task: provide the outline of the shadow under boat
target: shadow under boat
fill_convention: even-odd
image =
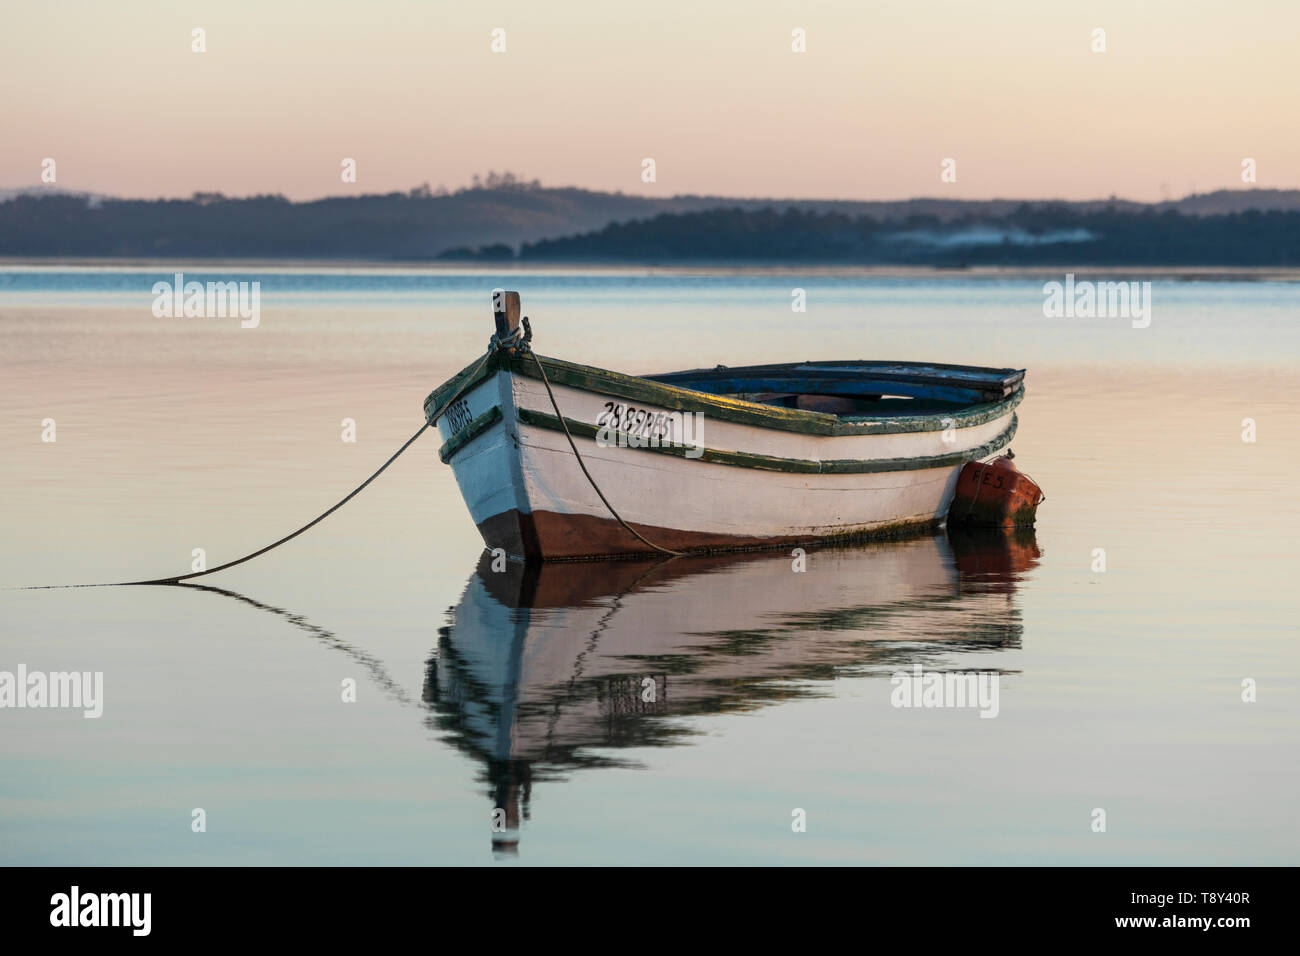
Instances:
[[[582,768],[637,766],[618,754],[619,749],[687,744],[693,732],[684,717],[744,711],[829,692],[825,682],[847,674],[886,674],[918,665],[937,666],[953,652],[996,652],[1021,646],[1022,624],[1014,590],[1040,556],[1031,528],[1010,533],[953,529],[938,535],[852,546],[808,549],[802,558],[806,571],[795,571],[797,557],[786,551],[600,563],[529,565],[497,561],[484,552],[428,663],[422,695],[433,727],[449,742],[481,761],[496,817],[493,850],[514,853],[534,783]]]

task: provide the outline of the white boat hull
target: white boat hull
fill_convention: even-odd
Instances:
[[[698,435],[688,435],[677,409],[639,397],[631,399],[554,382],[554,396],[593,479],[623,520],[656,544],[674,550],[744,549],[858,536],[879,536],[943,522],[963,462],[989,456],[1009,442],[1015,428],[1014,401],[1003,401],[970,422],[949,420],[923,428],[885,423],[850,434],[817,434],[703,414]],[[488,546],[524,560],[630,555],[651,550],[616,521],[580,468],[541,381],[506,367],[497,369],[467,388],[437,425],[447,443],[443,448],[472,516]],[[691,457],[694,449],[625,447],[592,434],[618,405],[635,404],[637,420],[664,421],[668,440],[698,439],[699,457]]]

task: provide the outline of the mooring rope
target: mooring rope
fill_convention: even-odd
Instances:
[[[438,420],[464,390],[500,346],[494,335],[487,351],[475,369],[464,377],[461,383],[448,400],[382,465],[362,483],[337,503],[305,525],[273,542],[253,552],[210,569],[175,576],[137,581],[91,584],[35,586],[22,589],[44,589],[154,585],[171,585],[216,573],[243,564],[287,543],[315,526],[345,505],[363,490],[381,474]]]
[[[640,541],[654,550],[670,556],[682,556],[685,552],[675,551],[661,546],[651,541],[633,528],[619,515],[588,470],[568,427],[566,420],[559,407],[541,360],[530,347],[531,329],[527,317],[523,317],[524,334],[521,339],[517,339],[518,329],[512,339],[511,345],[520,351],[531,355],[537,366],[550,401],[570,446],[584,475],[608,510],[618,523]]]
[[[493,354],[502,349],[514,349],[532,356],[537,365],[545,388],[571,448],[583,473],[606,507],[618,523],[640,541],[655,551],[672,556],[681,556],[684,552],[674,551],[654,543],[630,526],[613,507],[588,470],[560,410],[542,363],[529,345],[532,335],[531,327],[526,316],[522,328],[503,338],[493,334],[486,352],[476,367],[465,376],[454,392],[398,450],[362,483],[331,507],[298,529],[257,550],[213,568],[167,577],[132,581],[85,584],[30,586],[22,590],[159,585],[174,585],[227,570],[255,559],[285,544],[311,529],[348,503],[378,477],[440,418],[476,376]]]

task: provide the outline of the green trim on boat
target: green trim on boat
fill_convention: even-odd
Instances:
[[[780,407],[673,386],[602,369],[539,356],[552,383],[683,412],[700,412],[719,420],[798,433],[831,436],[910,433],[976,426],[998,418],[1017,407],[1024,398],[1024,386],[1000,401],[970,405],[960,409],[901,416],[844,416]],[[540,380],[533,354],[509,356],[497,352],[465,386],[466,391],[500,370]],[[475,368],[471,364],[436,389],[424,402],[425,415],[440,406]]]
[[[445,464],[460,450],[504,417],[500,407],[494,405],[486,412],[477,417],[449,438],[441,447],[438,452],[441,461]]]
[[[423,406],[426,421],[433,410],[440,408],[475,369],[482,357],[480,357],[435,389],[426,399]],[[473,377],[472,381],[466,382],[464,392],[469,393],[473,386],[495,373],[499,368],[499,352],[488,359]]]
[[[825,474],[855,474],[918,470],[954,466],[991,455],[1010,443],[1018,426],[1018,418],[1014,413],[1008,427],[994,438],[980,446],[966,451],[934,456],[867,460],[842,459],[818,460],[782,458],[743,452],[708,449],[690,460],[762,470],[792,473]],[[522,423],[563,432],[560,420],[554,415],[520,407],[516,412]],[[595,439],[601,428],[565,417],[565,422],[574,437]],[[688,458],[687,452],[695,452],[695,448],[684,446],[634,446],[627,444],[631,448]],[[610,431],[606,437],[628,443],[627,433]]]
[[[610,371],[543,357],[552,386],[558,384],[681,412],[703,412],[716,419],[756,426],[823,435],[832,435],[838,417],[831,414],[789,409],[667,385]],[[535,362],[529,359],[511,361],[511,372],[540,379]]]

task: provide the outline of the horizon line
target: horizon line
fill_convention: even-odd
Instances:
[[[676,193],[666,196],[640,195],[622,190],[609,190],[573,185],[554,186],[532,185],[494,187],[470,185],[431,194],[424,198],[443,199],[474,192],[510,193],[575,191],[659,202],[687,199],[703,199],[736,202],[900,204],[919,202],[942,202],[964,204],[1004,202],[1078,204],[1116,202],[1150,206],[1178,203],[1191,199],[1222,194],[1236,195],[1249,193],[1268,194],[1300,193],[1300,187],[1287,188],[1263,187],[1235,189],[1224,187],[1204,192],[1190,192],[1176,198],[1146,200],[1129,198],[1115,194],[1103,197],[1085,198],[993,196],[987,197],[921,195],[898,199],[826,198],[759,196],[742,196],[707,193]],[[195,190],[187,196],[171,195],[136,196],[72,189],[55,185],[0,186],[1,203],[20,196],[42,194],[91,197],[96,199],[128,202],[191,201],[198,197],[207,196],[236,201],[277,197],[293,204],[307,204],[339,199],[379,198],[396,195],[410,196],[429,183],[425,182],[411,188],[353,194],[335,193],[296,200],[277,192],[234,195],[215,190]]]

